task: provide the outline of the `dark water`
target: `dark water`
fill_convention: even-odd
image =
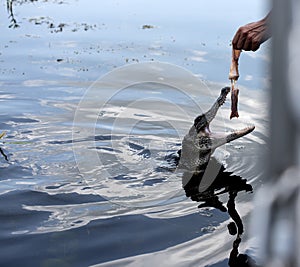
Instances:
[[[13,16],[7,9],[5,0],[1,3],[0,90],[0,131],[7,134],[0,139],[0,209],[1,220],[0,235],[0,266],[226,266],[235,237],[228,233],[227,224],[232,221],[227,213],[214,208],[196,208],[199,204],[186,197],[179,174],[174,169],[173,156],[181,146],[181,142],[196,116],[210,107],[222,88],[227,85],[231,50],[229,44],[233,34],[239,25],[258,19],[265,13],[259,0],[237,7],[235,1],[211,1],[165,2],[153,1],[142,4],[138,1],[80,1],[13,1]],[[240,65],[240,119],[229,121],[230,103],[225,103],[210,128],[216,131],[228,131],[246,126],[249,122],[256,125],[255,131],[247,136],[217,149],[214,156],[230,171],[248,181],[254,192],[263,182],[262,170],[267,130],[267,105],[265,87],[269,80],[265,66],[268,61],[266,44],[258,53],[242,53]],[[234,201],[245,228],[239,250],[255,257],[254,239],[249,236],[249,219],[251,214],[253,194],[241,190]],[[222,202],[228,203],[228,191],[219,196]],[[230,16],[233,8],[236,16]]]

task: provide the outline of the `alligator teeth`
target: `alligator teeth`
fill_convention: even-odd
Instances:
[[[253,131],[255,128],[256,127],[252,124],[250,125],[249,125],[246,127],[242,129],[235,129],[231,130],[232,135],[233,134],[237,134],[241,132]]]

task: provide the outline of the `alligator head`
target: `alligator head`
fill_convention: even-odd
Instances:
[[[230,142],[247,134],[253,131],[255,127],[254,126],[250,126],[240,130],[236,130],[229,134],[223,133],[214,133],[210,131],[209,126],[212,121],[215,117],[219,108],[224,104],[227,95],[230,91],[230,87],[226,87],[221,90],[220,95],[215,102],[211,108],[205,113],[195,118],[193,125],[186,136],[184,138],[182,144],[182,148],[180,154],[180,158],[178,168],[191,173],[205,170],[211,156],[215,149],[220,146]]]

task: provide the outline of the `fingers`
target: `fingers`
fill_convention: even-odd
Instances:
[[[254,51],[258,50],[259,46],[260,48],[260,43],[259,42],[254,40],[255,41],[252,41],[251,49],[249,50]]]
[[[252,36],[248,36],[250,37],[246,38],[242,49],[248,51],[256,51],[260,46],[260,45],[259,41],[255,40]]]
[[[269,36],[266,36],[267,29],[265,24],[263,22],[259,21],[259,22],[250,23],[246,25],[239,28],[234,37],[232,41],[233,48],[239,50],[251,51],[255,51],[259,48],[261,43],[262,43],[267,40]]]
[[[250,32],[244,33],[237,32],[232,42],[233,48],[239,50],[252,51],[256,51],[260,46],[260,41],[256,40],[259,38],[252,37],[253,35],[254,34]]]
[[[239,28],[233,39],[232,44],[234,49],[240,50],[251,51],[255,51],[259,48],[260,44],[259,42],[253,40],[253,34],[249,29],[244,26],[240,28]]]
[[[234,37],[232,41],[233,48],[237,50],[242,50],[245,40],[245,38],[246,37],[242,36],[242,30],[243,32],[242,28],[239,28]]]

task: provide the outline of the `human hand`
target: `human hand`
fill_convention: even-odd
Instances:
[[[233,48],[238,50],[255,51],[259,48],[261,44],[267,40],[270,36],[269,21],[270,23],[270,12],[265,18],[259,21],[250,23],[243,26],[239,28],[234,37],[232,42]]]

